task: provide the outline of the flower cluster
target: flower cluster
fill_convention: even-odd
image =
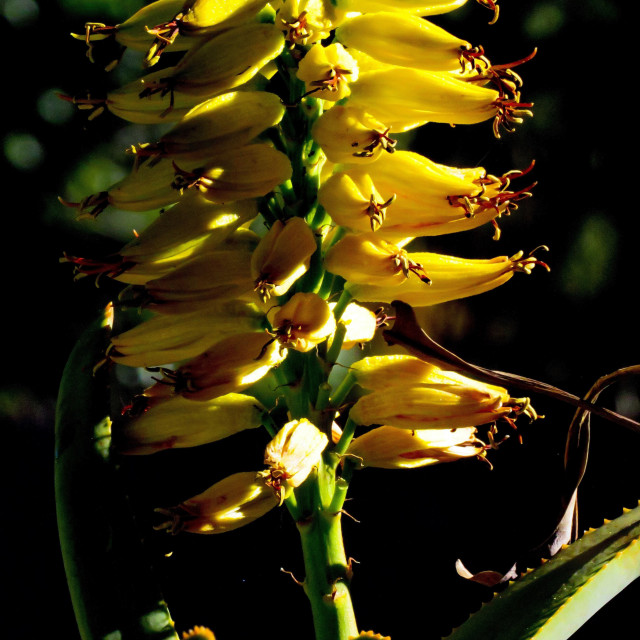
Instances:
[[[68,98],[94,116],[105,110],[132,123],[173,125],[159,140],[131,146],[132,173],[108,189],[71,204],[82,216],[95,217],[110,206],[127,211],[161,211],[146,228],[116,254],[100,259],[65,255],[79,277],[101,275],[123,283],[119,305],[148,309],[145,321],[113,336],[107,358],[122,366],[155,368],[156,382],[126,410],[114,440],[120,452],[135,455],[208,443],[263,425],[272,437],[265,454],[266,470],[240,471],[176,507],[160,510],[167,518],[160,528],[205,533],[228,531],[256,519],[278,504],[292,501],[298,487],[330,470],[335,484],[345,458],[367,467],[407,468],[485,455],[486,445],[476,436],[476,427],[525,412],[535,417],[526,400],[511,398],[505,389],[480,383],[410,356],[372,356],[354,364],[346,387],[332,388],[328,379],[342,349],[370,341],[384,318],[373,310],[398,299],[420,308],[485,292],[543,263],[530,253],[472,260],[409,249],[414,238],[459,232],[489,223],[499,238],[498,219],[511,213],[530,192],[532,184],[512,185],[532,168],[493,175],[483,168],[447,167],[414,152],[397,150],[395,135],[432,122],[464,125],[490,121],[497,137],[532,114],[521,96],[522,81],[513,64],[491,65],[482,48],[452,35],[424,18],[454,10],[467,0],[279,0],[266,4],[259,0],[157,0],[118,26],[89,23],[83,36],[93,60],[108,42],[142,52],[144,65],[163,67],[104,95]],[[498,13],[493,0],[478,0],[480,4]]]

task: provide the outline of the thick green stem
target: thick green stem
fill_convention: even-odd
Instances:
[[[345,554],[341,529],[341,513],[328,510],[317,504],[310,516],[296,523],[301,538],[306,574],[304,582],[304,590],[310,600],[317,640],[345,640],[358,635],[357,627],[352,605],[349,587],[351,569]]]

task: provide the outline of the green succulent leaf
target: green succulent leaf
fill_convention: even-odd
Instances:
[[[56,444],[55,481],[58,524],[63,558],[74,609],[82,640],[178,640],[168,609],[153,580],[133,518],[110,451],[111,425],[108,415],[109,401],[106,366],[93,370],[104,356],[110,330],[106,314],[85,331],[71,353],[62,377],[56,413]]]
[[[563,640],[568,638],[602,607],[640,575],[640,506],[615,519],[586,533],[581,539],[566,547],[546,563],[517,580],[448,636],[448,640],[476,640],[481,637],[496,640]]]

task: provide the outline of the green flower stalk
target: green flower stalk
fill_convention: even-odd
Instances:
[[[497,137],[532,114],[520,95],[522,81],[510,65],[492,66],[482,50],[423,19],[461,7],[466,1],[395,2],[348,0],[277,0],[269,4],[249,1],[157,0],[117,27],[90,22],[83,37],[91,53],[111,40],[144,53],[144,64],[163,66],[163,52],[182,53],[181,59],[99,98],[68,98],[95,116],[104,109],[130,122],[174,125],[160,139],[130,146],[134,161],[130,175],[108,189],[72,204],[83,218],[109,214],[111,206],[130,212],[163,210],[160,216],[116,254],[104,257],[64,256],[79,277],[99,275],[123,284],[116,307],[144,308],[139,325],[114,331],[104,355],[108,367],[151,367],[157,381],[113,417],[114,455],[145,455],[172,448],[195,447],[262,426],[270,436],[262,469],[248,468],[239,450],[235,475],[211,479],[211,487],[171,508],[158,508],[165,520],[156,528],[173,533],[223,533],[247,525],[272,509],[287,508],[299,532],[305,564],[304,590],[311,604],[317,640],[343,640],[381,636],[359,631],[349,589],[352,572],[340,530],[344,501],[354,471],[369,466],[400,469],[486,456],[498,421],[511,424],[519,413],[536,416],[526,399],[512,399],[506,389],[478,382],[411,357],[371,357],[360,361],[339,387],[332,376],[343,350],[365,346],[391,316],[377,306],[399,299],[421,307],[483,293],[542,263],[532,255],[468,260],[406,248],[413,238],[459,232],[489,223],[500,237],[496,219],[513,211],[533,186],[514,188],[510,182],[528,172],[516,170],[497,178],[485,169],[444,167],[414,152],[396,151],[395,134],[433,122],[465,125],[491,121]],[[490,444],[481,441],[477,426],[488,424]],[[209,637],[197,628],[184,637]],[[492,0],[478,0],[496,14]]]

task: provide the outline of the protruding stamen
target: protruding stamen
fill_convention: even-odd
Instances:
[[[390,153],[394,153],[397,141],[388,136],[390,130],[390,126],[382,132],[376,130],[372,130],[371,133],[373,139],[371,143],[364,147],[362,151],[356,152],[352,155],[356,157],[372,157],[376,148],[380,146],[384,150]]]
[[[78,202],[70,202],[60,197],[57,198],[63,205],[72,208],[77,208],[80,212],[77,219],[90,218],[96,218],[109,204],[109,196],[108,191],[104,191],[89,196]]]
[[[382,225],[385,219],[386,215],[385,209],[391,205],[396,200],[396,194],[394,194],[386,201],[378,204],[373,193],[370,198],[369,204],[366,210],[366,214],[370,218],[370,222],[372,231],[378,230]]]
[[[499,17],[499,7],[495,0],[476,0],[480,5],[489,9],[493,11],[493,16],[489,24],[491,25],[496,23]]]

